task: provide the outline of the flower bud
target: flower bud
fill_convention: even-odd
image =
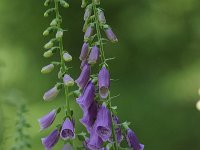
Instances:
[[[105,28],[105,32],[107,36],[107,37],[110,41],[114,43],[117,42],[118,42],[118,40],[116,36],[113,32],[111,28],[109,26],[106,30]]]
[[[46,92],[45,93],[43,97],[43,98],[45,101],[49,101],[55,98],[58,94],[60,90],[55,86],[54,87]]]
[[[66,8],[70,7],[69,6],[69,5],[66,1],[62,0],[60,0],[60,5]]]
[[[92,11],[92,5],[88,5],[86,9],[85,10],[84,18],[85,22],[91,15]]]
[[[43,32],[43,36],[45,36],[49,35],[49,30],[48,29]]]
[[[47,6],[49,5],[50,1],[51,0],[47,0],[44,2],[44,6],[48,7]]]
[[[58,73],[58,79],[61,79],[63,74],[62,73],[60,70]]]
[[[50,26],[56,26],[57,24],[57,22],[55,18],[53,21],[52,19],[52,23],[51,21]]]
[[[48,12],[45,12],[44,15],[44,17],[48,17],[49,16]]]
[[[53,54],[52,50],[49,50],[47,51],[42,55],[46,58],[48,58],[52,56]]]
[[[87,29],[84,36],[84,40],[87,40],[92,36],[94,29],[92,25],[90,25]]]
[[[63,31],[59,30],[58,32],[57,30],[56,37],[57,39],[61,39],[63,36]]]
[[[65,52],[63,55],[63,59],[67,62],[70,62],[72,60],[72,56],[69,54]]]
[[[86,59],[89,51],[89,48],[88,43],[85,42],[82,47],[80,57],[79,55],[79,59],[83,61],[84,60]]]
[[[87,6],[88,0],[82,0],[82,4],[81,7],[83,8]]]
[[[197,111],[198,109],[200,112],[200,99],[196,104]]]
[[[53,47],[53,45],[54,45],[52,41],[50,41],[44,45],[45,50],[46,49],[49,49]]]
[[[103,11],[99,9],[98,12],[98,18],[100,23],[105,24],[106,22],[105,16]]]
[[[97,46],[93,46],[90,53],[88,60],[88,63],[91,64],[95,64],[97,61],[99,57],[99,48]]]
[[[74,81],[69,75],[65,74],[63,78],[63,82],[65,86],[73,86],[74,85]]]
[[[100,5],[100,0],[94,0],[94,2],[96,5]]]
[[[54,65],[52,64],[50,64],[42,68],[41,73],[46,74],[47,74],[53,71],[54,67]]]

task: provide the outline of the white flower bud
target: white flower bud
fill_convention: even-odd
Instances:
[[[63,59],[67,62],[71,61],[72,60],[72,56],[70,54],[66,53],[63,54]]]
[[[63,36],[63,31],[57,31],[56,36],[57,39],[61,39]]]
[[[52,50],[49,50],[47,51],[42,55],[46,58],[48,58],[52,56],[53,54]]]
[[[43,36],[45,36],[49,35],[49,30],[45,30],[43,33]]]
[[[44,48],[47,49],[48,49],[52,48],[54,44],[52,43],[54,42],[50,41],[49,42],[45,44]]]
[[[196,104],[197,111],[198,109],[200,112],[200,99]]]
[[[52,23],[51,21],[50,26],[56,26],[57,24],[57,22],[55,18],[53,21],[52,19]]]
[[[46,74],[47,74],[53,71],[54,67],[54,65],[53,64],[49,64],[49,65],[43,67],[41,71],[41,73]]]

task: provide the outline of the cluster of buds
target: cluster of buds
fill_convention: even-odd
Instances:
[[[80,67],[82,71],[76,82],[82,94],[77,98],[77,102],[83,111],[83,118],[79,121],[86,127],[89,137],[84,134],[79,134],[79,136],[82,135],[83,147],[84,149],[93,150],[100,150],[98,149],[107,150],[111,149],[116,150],[126,148],[137,150],[144,150],[144,145],[140,144],[135,134],[129,127],[129,123],[125,122],[121,124],[116,112],[117,107],[111,105],[111,101],[114,97],[110,97],[110,78],[109,67],[107,61],[112,59],[106,59],[104,53],[103,46],[105,41],[109,41],[115,43],[119,41],[111,28],[106,22],[103,10],[99,7],[100,3],[100,0],[93,0],[90,4],[88,0],[82,0],[82,8],[86,8],[85,9],[84,19],[85,23],[83,27],[83,32],[85,32],[84,38],[84,42],[82,47],[80,57],[79,57],[82,62]],[[101,58],[101,62],[99,64],[99,73],[94,73],[93,69],[98,62],[99,58]],[[121,147],[121,144],[124,139],[128,145],[125,147]],[[106,39],[102,37],[102,31],[104,32],[107,38]]]
[[[54,109],[44,116],[39,119],[38,121],[40,125],[40,129],[42,130],[46,129],[52,125],[58,113],[60,113],[62,109],[64,113],[64,115],[63,120],[61,124],[58,124],[54,130],[47,136],[44,138],[42,138],[42,144],[44,145],[45,149],[52,149],[59,139],[63,139],[65,141],[66,145],[64,145],[63,149],[66,150],[70,148],[71,146],[70,144],[75,137],[75,122],[73,116],[73,112],[70,107],[69,104],[69,98],[70,94],[68,92],[68,88],[73,86],[74,84],[74,80],[70,77],[69,73],[69,69],[66,64],[66,62],[70,62],[72,60],[72,56],[66,51],[63,48],[63,40],[62,42],[64,31],[61,27],[62,18],[60,14],[59,13],[59,8],[61,7],[68,8],[69,4],[64,0],[46,0],[44,4],[46,6],[51,6],[54,8],[50,8],[44,13],[44,17],[47,17],[51,14],[55,14],[55,18],[51,21],[50,26],[43,33],[44,36],[48,36],[50,33],[54,33],[55,36],[48,41],[44,46],[45,51],[43,56],[46,58],[52,57],[57,51],[60,55],[60,60],[56,62],[54,61],[42,68],[41,73],[46,74],[47,74],[53,71],[55,67],[60,67],[60,71],[58,73],[58,80],[59,80],[51,89],[44,93],[43,100],[48,101],[54,100],[63,88],[65,92],[66,104],[67,105],[62,107],[62,106],[55,109]]]

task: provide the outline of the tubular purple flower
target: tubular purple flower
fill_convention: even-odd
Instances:
[[[88,51],[89,53],[89,48],[88,43],[85,42],[82,47],[81,52],[79,59],[83,61],[83,60],[87,59]]]
[[[81,62],[80,69],[84,69],[82,68],[87,64],[88,64],[87,58],[86,60],[84,60]]]
[[[90,135],[90,138],[87,144],[87,147],[91,150],[100,150],[103,146],[103,141],[102,140],[94,130],[93,130]]]
[[[65,86],[73,86],[74,84],[74,80],[67,74],[65,74],[63,78],[63,82]]]
[[[43,97],[44,100],[47,101],[53,100],[58,94],[60,90],[59,90],[56,86],[54,87],[48,91],[46,92],[45,93]]]
[[[65,144],[62,150],[73,150],[73,147],[68,143],[66,144]]]
[[[40,127],[41,130],[48,128],[53,122],[55,119],[57,111],[55,108],[54,110],[53,110],[41,118],[39,119],[38,120]]]
[[[88,63],[91,64],[95,64],[97,61],[99,57],[99,48],[97,46],[93,46],[90,53],[88,60]]]
[[[86,111],[85,110],[84,115],[82,119],[80,119],[80,121],[86,128],[89,133],[91,132],[95,121],[97,116],[97,112],[98,106],[96,102],[92,102],[94,103],[89,107],[88,111]]]
[[[108,97],[110,84],[110,78],[109,71],[105,68],[107,67],[103,66],[99,73],[98,78],[99,92],[100,96],[102,99],[106,99]]]
[[[91,105],[94,101],[95,95],[95,88],[94,84],[90,81],[87,85],[82,94],[78,99],[77,97],[77,102],[83,110],[84,112],[88,110]]]
[[[120,121],[118,117],[117,116],[113,116],[113,120],[115,124],[115,128],[116,126],[115,131],[117,139],[117,142],[120,144],[123,139],[122,131],[120,125],[119,126],[120,122]]]
[[[118,40],[116,36],[113,32],[111,28],[107,28],[105,31],[106,34],[108,39],[112,42],[114,43],[119,41]]]
[[[64,122],[62,126],[62,128],[60,133],[60,137],[64,140],[73,139],[75,138],[75,131],[73,122],[69,120],[71,119],[67,118]]]
[[[128,128],[126,132],[126,139],[129,146],[130,147],[134,149],[135,150],[143,150],[144,149],[144,145],[139,143],[139,141],[134,132],[129,128]]]
[[[98,12],[98,18],[100,23],[105,24],[106,22],[105,16],[103,11],[99,9]]]
[[[90,67],[87,63],[83,68],[81,73],[79,77],[75,82],[76,82],[79,88],[83,89],[85,87],[89,80],[90,76],[90,71],[91,73]]]
[[[55,129],[54,131],[50,133],[47,137],[40,139],[42,140],[42,144],[43,144],[46,150],[51,150],[58,141],[59,139],[59,133],[58,129]]]
[[[103,141],[108,141],[111,136],[112,132],[112,125],[111,114],[109,110],[107,109],[105,105],[102,105],[99,110],[97,116],[96,123],[95,121],[95,126],[96,132]]]
[[[90,25],[87,29],[84,36],[84,39],[87,40],[92,36],[94,30],[93,26]]]

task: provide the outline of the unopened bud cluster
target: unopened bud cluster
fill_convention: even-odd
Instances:
[[[50,25],[43,33],[44,37],[52,34],[54,35],[44,46],[45,51],[43,55],[46,58],[50,58],[56,53],[60,54],[60,60],[56,61],[53,61],[41,69],[41,73],[46,74],[50,73],[57,67],[59,67],[58,78],[59,81],[51,88],[44,93],[43,97],[44,101],[49,101],[53,100],[58,96],[62,89],[64,89],[65,93],[66,102],[66,106],[54,109],[39,119],[40,129],[43,130],[51,126],[56,118],[57,114],[63,110],[64,114],[63,121],[58,125],[55,128],[49,135],[42,139],[42,143],[45,149],[52,149],[59,139],[63,139],[66,143],[69,142],[75,138],[75,124],[72,111],[69,105],[69,95],[68,88],[73,86],[74,82],[73,78],[69,74],[69,69],[66,64],[66,62],[69,62],[73,59],[69,52],[63,49],[62,41],[63,39],[64,31],[61,27],[62,18],[58,11],[60,7],[68,8],[69,4],[64,0],[45,0],[44,6],[52,7],[45,11],[44,16],[45,17],[51,16],[55,16],[50,23]],[[64,148],[72,146],[69,143],[65,145],[64,144]]]

